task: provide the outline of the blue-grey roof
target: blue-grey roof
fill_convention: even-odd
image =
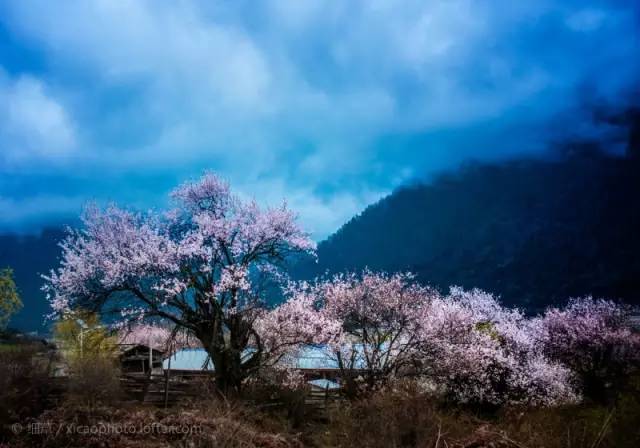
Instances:
[[[163,369],[182,370],[191,370],[195,371],[204,370],[214,370],[213,363],[204,349],[200,348],[194,348],[192,349],[182,349],[176,352],[163,361]]]
[[[329,347],[320,345],[309,345],[300,349],[294,361],[295,368],[302,369],[339,369],[338,361],[335,354]],[[355,351],[355,356],[353,368],[362,369],[366,366],[362,344],[352,344],[351,349]]]
[[[290,365],[296,369],[307,369],[311,370],[320,369],[338,370],[339,366],[335,355],[327,346],[309,345],[301,348],[293,358]],[[197,371],[202,370],[214,370],[214,364],[209,358],[205,350],[201,348],[186,348],[176,352],[168,358],[164,360],[163,365],[164,369]],[[357,352],[354,368],[364,368],[365,364],[362,354],[362,346],[357,344],[352,347]],[[255,349],[246,349],[242,358],[247,358]]]
[[[314,346],[311,345],[301,348],[294,360],[294,368],[303,369],[337,369],[339,368],[337,360],[335,357],[326,346]]]
[[[168,358],[163,361],[163,369],[196,371],[205,370],[215,371],[213,362],[203,348],[186,348],[177,351]],[[255,349],[250,348],[243,351],[243,363],[251,354],[255,352]]]
[[[316,379],[314,380],[308,381],[308,384],[323,389],[329,390],[333,390],[340,389],[341,385],[336,382],[325,379]]]

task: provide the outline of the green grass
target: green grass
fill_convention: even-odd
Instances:
[[[20,344],[10,343],[0,343],[0,353],[6,353],[13,352],[17,351],[21,349],[21,345]]]

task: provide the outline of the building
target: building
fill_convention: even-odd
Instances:
[[[198,372],[214,372],[214,366],[212,361],[205,350],[202,348],[185,348],[176,351],[164,359],[162,363],[163,370],[167,371],[171,371],[172,375],[174,374]]]
[[[282,362],[291,369],[299,371],[312,388],[332,389],[340,387],[341,370],[335,355],[327,346],[317,345],[306,345],[294,354],[284,358]],[[175,352],[163,360],[162,367],[171,377],[180,376],[192,376],[207,373],[212,374],[215,370],[214,363],[203,348],[185,348]],[[355,370],[364,369],[364,361],[362,356],[356,355]],[[248,349],[244,352],[246,357],[253,353],[253,349]]]
[[[123,344],[119,346],[119,359],[122,372],[126,374],[162,374],[163,366],[164,352],[158,349],[142,344]]]

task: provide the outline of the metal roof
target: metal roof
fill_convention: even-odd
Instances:
[[[285,361],[291,368],[305,370],[339,370],[338,362],[336,357],[329,347],[321,345],[308,345],[303,347]],[[169,359],[171,360],[170,365],[171,370],[199,371],[202,370],[214,370],[213,362],[209,358],[205,350],[201,348],[189,348],[179,350],[174,353],[163,361],[163,369],[169,369]],[[364,358],[362,344],[355,344],[351,347],[355,352],[354,368],[359,369],[365,368],[366,364]],[[243,354],[244,359],[248,358],[256,349],[246,349]]]
[[[196,348],[192,349],[183,349],[177,351],[163,361],[163,369],[193,371],[210,370],[210,371],[214,370],[213,363],[204,349],[200,348]]]
[[[325,390],[336,390],[341,388],[340,384],[337,383],[337,382],[325,379],[314,379],[316,380],[311,380],[307,382],[309,384],[315,387]]]
[[[310,345],[302,348],[300,350],[293,358],[292,363],[294,368],[301,369],[332,369],[340,369],[336,358],[330,350],[325,346],[314,346]]]

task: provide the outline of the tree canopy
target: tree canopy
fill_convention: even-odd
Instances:
[[[5,329],[13,315],[23,307],[15,282],[13,278],[13,271],[10,267],[0,270],[0,330]]]
[[[163,213],[139,213],[112,206],[104,209],[88,207],[82,219],[84,226],[81,230],[72,231],[62,244],[62,260],[60,268],[46,277],[46,290],[55,313],[63,314],[76,307],[111,315],[116,314],[123,325],[147,320],[169,322],[200,340],[214,362],[218,385],[222,391],[238,390],[243,380],[258,367],[264,354],[263,344],[253,325],[265,302],[264,292],[269,285],[278,280],[287,259],[296,252],[312,252],[316,246],[296,223],[296,215],[284,204],[271,208],[261,208],[254,200],[244,200],[232,193],[228,184],[213,174],[206,174],[200,180],[185,183],[172,192],[173,208]],[[251,342],[253,350],[251,356],[245,357],[245,351]]]

